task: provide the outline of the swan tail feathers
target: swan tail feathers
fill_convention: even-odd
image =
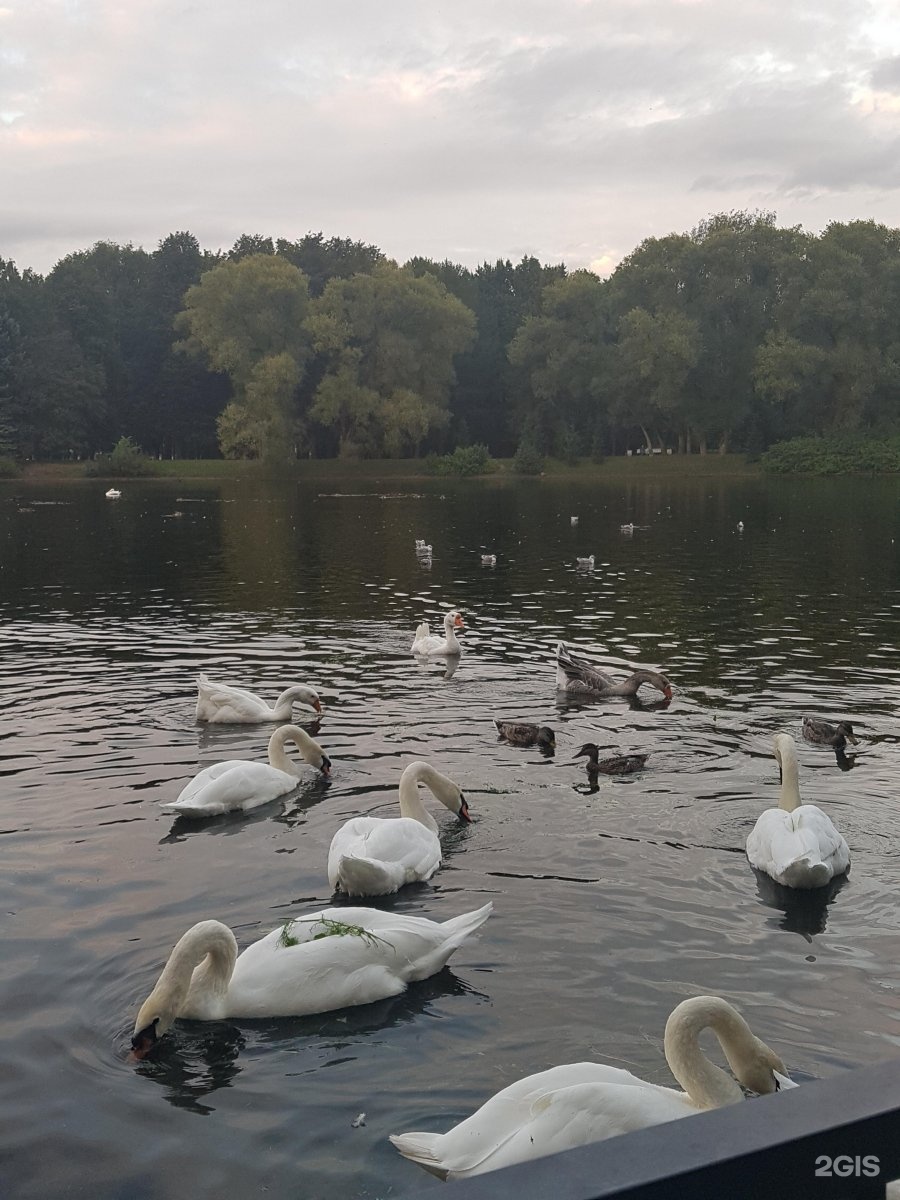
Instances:
[[[463,914],[441,923],[447,935],[444,944],[444,949],[450,948],[455,949],[487,920],[493,910],[493,903],[489,902],[481,908]]]
[[[389,1135],[389,1140],[402,1155],[442,1179],[446,1180],[449,1168],[442,1163],[440,1156],[440,1146],[443,1135],[424,1132],[412,1132],[408,1133]]]
[[[824,886],[829,883],[834,873],[833,869],[828,863],[821,861],[815,861],[809,853],[788,862],[780,863],[776,862],[775,866],[777,875],[787,887],[804,888],[812,888]]]
[[[350,855],[342,855],[338,865],[338,887],[351,896],[367,896],[386,895],[397,891],[403,881],[397,878],[387,865],[373,859]]]

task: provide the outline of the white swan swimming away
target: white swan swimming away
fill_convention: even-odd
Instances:
[[[319,714],[322,710],[319,694],[313,689],[302,685],[294,685],[284,690],[271,707],[260,697],[245,689],[213,682],[201,672],[197,678],[198,693],[195,716],[197,721],[212,723],[257,723],[271,721],[291,721],[294,702],[313,708]]]
[[[633,522],[628,522],[630,523],[620,524],[620,532],[627,534],[633,534],[636,527]]]
[[[577,557],[576,562],[577,566],[590,569],[593,569],[595,562],[595,556],[592,554],[585,557]]]
[[[684,1091],[649,1083],[620,1068],[586,1062],[558,1066],[520,1080],[494,1095],[475,1113],[445,1134],[413,1132],[389,1137],[399,1152],[437,1176],[450,1180],[472,1176],[743,1100],[741,1086],[705,1056],[698,1041],[702,1029],[713,1029],[738,1080],[753,1091],[764,1095],[793,1085],[780,1058],[763,1042],[755,1037],[743,1017],[721,997],[699,996],[681,1002],[671,1013],[665,1028],[664,1049],[668,1065]]]
[[[574,526],[578,524],[580,518],[576,515],[572,515],[570,518],[570,525]]]
[[[400,818],[356,817],[345,823],[333,837],[328,856],[328,879],[332,888],[352,896],[372,896],[391,894],[407,883],[429,880],[441,864],[442,854],[437,823],[424,806],[417,785],[424,783],[436,798],[465,822],[471,822],[466,799],[457,784],[425,762],[418,761],[407,766],[401,776],[399,786]]]
[[[105,498],[110,499],[117,499],[121,498],[122,492],[118,489],[112,487],[105,492]]]
[[[444,619],[445,636],[431,635],[427,621],[423,622],[417,627],[411,649],[412,654],[427,656],[460,655],[462,647],[455,635],[455,628],[464,628],[463,618],[459,612],[454,610],[447,613]]]
[[[739,520],[736,527],[737,532],[742,533],[745,527],[743,521]]]
[[[293,790],[301,778],[300,772],[285,750],[286,742],[294,741],[304,760],[328,776],[331,770],[331,761],[319,745],[302,729],[292,725],[285,725],[273,731],[268,746],[268,764],[237,759],[214,764],[198,773],[186,786],[175,801],[159,805],[163,812],[194,818],[213,816],[236,810],[249,811]]]
[[[781,773],[781,788],[778,806],[762,813],[747,840],[747,855],[752,866],[770,876],[778,883],[786,887],[808,889],[825,886],[835,877],[847,872],[850,864],[850,853],[847,843],[827,815],[815,805],[801,803],[799,788],[799,775],[795,744],[791,735],[780,733],[774,737],[774,751]]]
[[[482,566],[495,566],[497,562],[497,554],[481,554],[481,562]]]
[[[295,917],[238,953],[235,936],[226,925],[211,919],[192,926],[176,944],[154,988],[138,1012],[131,1044],[136,1058],[143,1058],[179,1017],[196,1020],[301,1016],[364,1004],[403,993],[410,982],[426,979],[444,967],[453,953],[491,914],[492,903],[443,922],[362,907],[330,908]]]
[[[415,550],[417,555],[421,557],[430,557],[432,553],[433,548],[431,544],[427,544],[421,539],[416,539],[416,543]]]

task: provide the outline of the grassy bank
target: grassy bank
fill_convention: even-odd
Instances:
[[[553,459],[545,460],[543,478],[580,480],[630,480],[686,476],[751,477],[758,473],[758,465],[748,463],[745,456],[709,454],[687,456],[609,457],[600,465],[585,459],[572,466]],[[335,478],[367,480],[417,480],[438,478],[425,471],[422,460],[353,460],[326,459],[301,461],[286,469],[300,479],[328,481]],[[219,460],[173,460],[159,462],[156,478],[181,480],[252,479],[280,473],[274,469],[255,461]],[[20,482],[64,482],[84,479],[84,464],[76,462],[59,463],[27,463],[19,478]],[[493,478],[528,479],[515,473],[511,459],[497,459]]]

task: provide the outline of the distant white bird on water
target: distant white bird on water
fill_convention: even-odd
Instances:
[[[571,515],[570,518],[570,525],[575,526],[579,523],[579,517],[576,515]]]
[[[593,569],[595,562],[595,557],[592,553],[590,556],[584,557],[576,557],[576,563],[578,567],[589,569]]]
[[[495,566],[497,562],[497,558],[496,554],[481,554],[481,566]]]
[[[736,527],[738,533],[742,533],[745,527],[743,521],[739,520]]]
[[[112,500],[121,498],[122,492],[115,488],[109,488],[105,494],[105,498]]]

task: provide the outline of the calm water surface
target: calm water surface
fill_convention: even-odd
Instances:
[[[0,732],[0,1181],[4,1198],[266,1196],[358,1200],[444,1187],[395,1154],[386,1134],[409,1128],[445,1129],[513,1079],[560,1062],[597,1057],[669,1084],[661,1037],[668,1011],[685,996],[712,991],[733,1000],[801,1082],[899,1054],[897,935],[900,540],[896,483],[692,481],[583,486],[543,481],[405,484],[354,483],[330,487],[293,482],[123,484],[121,502],[106,502],[102,484],[12,486],[0,493]],[[325,858],[335,828],[358,812],[392,816],[402,766],[426,757],[464,786],[476,823],[463,829],[441,817],[446,863],[434,880],[383,902],[442,920],[493,899],[495,914],[440,975],[380,1004],[308,1019],[179,1024],[151,1061],[126,1060],[133,1019],[176,939],[197,919],[221,918],[245,945],[292,914],[328,904]],[[230,757],[264,758],[269,727],[196,727],[194,677],[198,669],[272,697],[292,681],[315,684],[327,697],[318,738],[336,763],[330,782],[308,775],[294,794],[250,814],[186,825],[158,811],[201,766]],[[787,900],[757,880],[742,851],[755,817],[778,797],[772,733],[799,730],[803,712],[852,719],[863,741],[849,771],[829,751],[799,743],[803,797],[826,807],[853,851],[852,875],[836,894]],[[553,650],[560,637],[620,668],[638,662],[662,667],[677,687],[670,707],[564,703],[555,696]],[[408,652],[416,623],[461,608],[468,624],[458,670],[417,663]],[[589,789],[573,753],[584,741],[652,755],[645,773]],[[555,757],[497,742],[492,716],[532,719],[557,729]],[[435,545],[430,568],[415,559],[415,536]],[[596,570],[577,571],[574,557],[594,552]],[[498,553],[495,569],[480,566],[482,551]]]

